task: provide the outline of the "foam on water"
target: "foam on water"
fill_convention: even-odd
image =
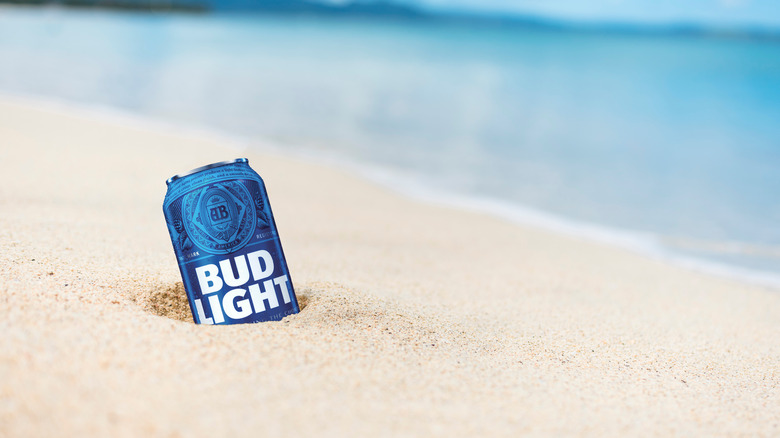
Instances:
[[[414,199],[429,203],[458,208],[463,210],[484,213],[519,225],[530,226],[569,236],[624,249],[695,271],[775,289],[780,287],[780,275],[773,273],[710,261],[706,259],[687,256],[671,251],[663,243],[662,237],[653,234],[607,227],[601,225],[573,220],[529,207],[494,198],[469,196],[432,188],[409,176],[371,166],[361,165],[354,163],[341,164],[369,180]]]

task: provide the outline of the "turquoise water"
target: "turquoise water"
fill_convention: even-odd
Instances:
[[[0,9],[0,91],[107,106],[176,123],[209,127],[254,141],[270,139],[283,148],[365,166],[414,192],[439,193],[523,220],[590,235],[608,236],[674,259],[752,270],[735,272],[776,281],[780,276],[780,43],[773,41],[584,33],[514,28],[479,28],[421,22],[386,22],[306,18],[147,15],[26,9]]]

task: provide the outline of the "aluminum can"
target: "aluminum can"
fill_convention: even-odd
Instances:
[[[232,324],[279,320],[288,315],[299,312],[299,308],[263,180],[250,167],[247,158],[240,158],[233,161],[214,163],[168,179],[163,210],[194,320],[197,324]]]

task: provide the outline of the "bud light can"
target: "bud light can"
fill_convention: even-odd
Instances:
[[[202,324],[232,324],[279,320],[288,315],[299,312],[299,308],[271,209],[263,180],[250,167],[246,158],[240,158],[233,161],[214,163],[168,179],[163,210],[195,323]]]

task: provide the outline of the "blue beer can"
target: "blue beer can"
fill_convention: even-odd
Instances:
[[[235,324],[279,320],[288,315],[300,312],[263,180],[250,166],[246,157],[231,161],[214,163],[168,179],[163,210],[194,320],[198,324]]]

